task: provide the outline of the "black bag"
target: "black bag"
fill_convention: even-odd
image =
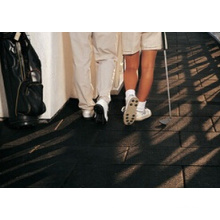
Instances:
[[[39,58],[31,44],[25,32],[0,32],[0,55],[2,71],[9,113],[9,125],[14,127],[29,126],[34,126],[39,122],[38,117],[46,111],[45,105],[43,101],[43,88],[41,76],[41,63]]]

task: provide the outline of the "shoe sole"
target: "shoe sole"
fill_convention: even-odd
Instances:
[[[83,118],[84,119],[90,121],[88,120],[93,120],[94,116],[90,117],[86,117],[82,116]]]
[[[95,119],[96,123],[101,124],[106,124],[106,120],[104,114],[104,108],[101,106],[103,105],[97,104],[94,106],[94,110],[96,114],[96,115]]]
[[[137,97],[134,97],[130,99],[126,109],[123,115],[123,121],[125,125],[130,125],[134,123],[136,115],[136,111],[138,103],[139,102]]]

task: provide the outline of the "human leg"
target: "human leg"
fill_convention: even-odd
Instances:
[[[138,72],[140,53],[139,55],[141,40],[141,32],[123,32],[122,35],[123,54],[124,56],[124,75],[125,97],[125,101],[126,105],[122,109],[123,113],[124,112],[123,116],[123,120],[125,125],[131,125],[135,120],[137,104],[138,104],[138,99],[136,96],[136,88],[138,80]]]
[[[143,32],[142,34],[141,47],[142,51],[141,70],[141,77],[139,82],[139,86],[137,96],[139,99],[139,103],[137,108],[136,121],[145,119],[151,116],[152,115],[151,110],[145,107],[147,100],[149,96],[153,81],[154,75],[155,62],[157,53],[158,50],[162,49],[162,33],[160,32]]]
[[[93,112],[93,108],[95,104],[93,100],[93,87],[91,83],[91,72],[90,68],[91,60],[91,47],[90,43],[91,39],[91,33],[89,32],[71,32],[70,35],[72,49],[73,55],[73,64],[74,76],[74,80],[76,91],[79,101],[79,106],[83,111],[83,116],[87,118],[87,117],[91,117],[94,113]]]
[[[131,90],[136,90],[136,88],[138,80],[138,73],[137,73],[139,65],[139,52],[136,53],[131,55],[124,55],[125,68],[124,75],[124,81],[125,89],[126,91]]]
[[[152,85],[154,76],[155,58],[156,60],[157,51],[155,50],[144,50],[143,52],[142,50],[141,70],[141,74],[137,96],[139,100],[139,102],[137,108],[136,121],[140,121],[150,117],[152,114],[151,110],[145,107],[147,100],[148,97],[151,90]]]
[[[96,122],[104,124],[108,121],[108,105],[111,100],[110,92],[111,92],[114,76],[117,57],[117,33],[107,32],[95,32],[97,33],[93,33],[93,43],[94,47],[95,57],[97,68],[97,88],[98,96],[99,94],[98,100],[94,108],[96,113]]]
[[[112,87],[114,77],[117,58],[117,33],[111,32],[97,32],[93,33],[93,38],[95,57],[97,69],[97,90],[99,97],[100,98],[104,99],[107,103],[109,103],[111,99],[110,94]]]
[[[138,97],[140,102],[144,102],[146,101],[148,97],[152,86],[154,75],[155,61],[157,53],[157,51],[155,50],[144,50],[146,51],[142,51],[141,70],[141,74],[137,96]]]
[[[125,55],[124,58],[125,65],[124,78],[125,92],[125,102],[126,104],[124,108],[123,109],[124,113],[123,116],[123,120],[125,125],[131,125],[135,120],[137,104],[138,104],[138,99],[136,96],[136,88],[138,80],[138,74],[137,72],[139,64],[139,52],[136,53],[131,55]]]

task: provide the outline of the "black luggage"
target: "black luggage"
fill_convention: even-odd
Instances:
[[[39,123],[39,116],[47,110],[43,101],[43,89],[41,73],[41,62],[39,58],[31,44],[25,32],[0,32],[0,59],[7,102],[8,105],[9,117],[8,121],[10,126],[15,127],[34,126]]]

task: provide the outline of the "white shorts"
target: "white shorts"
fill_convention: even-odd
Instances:
[[[144,50],[159,50],[163,49],[162,37],[162,33],[160,32],[122,32],[122,38],[123,54],[133,54],[139,51]]]

